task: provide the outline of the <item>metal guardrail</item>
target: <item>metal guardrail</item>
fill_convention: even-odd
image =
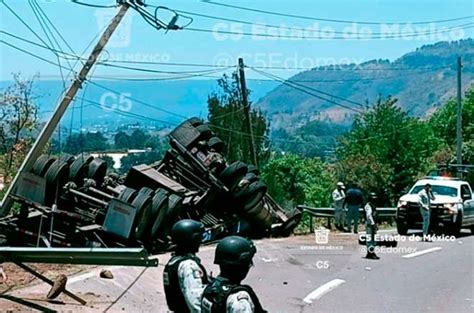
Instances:
[[[106,265],[156,267],[158,266],[158,259],[150,257],[146,250],[141,248],[33,248],[11,247],[0,247],[0,262],[8,261],[18,263],[44,263],[67,264],[100,265]]]
[[[327,227],[331,229],[331,218],[334,218],[334,208],[317,208],[304,205],[298,205],[297,207],[305,213],[310,215],[310,231],[313,232],[313,218],[327,218]],[[394,218],[396,215],[396,208],[384,207],[386,208],[377,208],[377,216],[381,218]],[[359,210],[361,214],[364,214],[364,209],[360,208]]]
[[[306,212],[314,217],[320,217],[325,218],[330,217],[334,217],[334,208],[319,208],[311,207],[303,205],[298,205],[298,208],[302,209],[305,213]],[[378,208],[376,209],[378,217],[395,217],[396,213],[396,208],[392,208],[387,207],[383,208]],[[360,207],[359,211],[364,214],[364,209]]]

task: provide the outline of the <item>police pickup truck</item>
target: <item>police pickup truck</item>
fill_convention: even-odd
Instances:
[[[422,229],[422,218],[418,201],[418,193],[423,189],[426,184],[431,184],[433,193],[435,200],[431,201],[430,208],[431,212],[430,221],[430,230],[457,236],[462,228],[470,228],[474,234],[474,200],[472,190],[468,182],[455,178],[441,177],[437,176],[435,177],[430,177],[417,181],[407,194],[402,196],[399,200],[397,205],[396,220],[398,233],[401,235],[406,235],[409,229]]]

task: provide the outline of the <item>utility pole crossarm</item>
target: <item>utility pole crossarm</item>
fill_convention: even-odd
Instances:
[[[35,161],[43,152],[44,148],[67,109],[86,79],[89,72],[99,57],[105,46],[117,28],[129,8],[128,4],[124,2],[121,6],[119,11],[112,20],[91,53],[89,57],[76,78],[67,91],[62,99],[57,106],[52,116],[40,133],[19,169],[16,175],[10,185],[4,197],[0,207],[0,217],[8,214],[13,203],[13,201],[10,196],[15,189],[19,179],[22,174],[30,171]]]

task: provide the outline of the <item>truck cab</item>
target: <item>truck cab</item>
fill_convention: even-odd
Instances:
[[[433,193],[435,199],[431,201],[430,208],[431,213],[430,220],[430,231],[440,232],[452,235],[458,235],[462,228],[469,228],[474,232],[474,198],[472,189],[468,182],[455,178],[435,176],[431,177],[427,177],[416,182],[412,187],[408,193],[400,197],[397,206],[396,220],[398,233],[401,235],[406,235],[409,229],[422,229],[422,215],[421,217],[418,193],[423,189],[426,184],[431,184]]]

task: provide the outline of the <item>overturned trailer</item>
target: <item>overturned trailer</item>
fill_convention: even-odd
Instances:
[[[79,247],[144,247],[155,253],[171,248],[169,233],[173,224],[180,219],[189,218],[203,222],[206,228],[204,242],[211,242],[232,234],[238,234],[249,237],[280,236],[289,236],[301,219],[301,212],[297,207],[292,211],[285,211],[268,195],[266,185],[261,181],[259,169],[239,161],[229,164],[223,155],[224,143],[214,134],[209,125],[196,117],[183,122],[169,134],[170,148],[161,159],[154,163],[135,166],[124,176],[109,171],[104,160],[83,154],[75,156],[65,154],[58,156],[42,155],[36,159],[30,171],[21,175],[10,196],[17,207],[16,213],[0,218],[0,232],[3,244],[14,246]]]

